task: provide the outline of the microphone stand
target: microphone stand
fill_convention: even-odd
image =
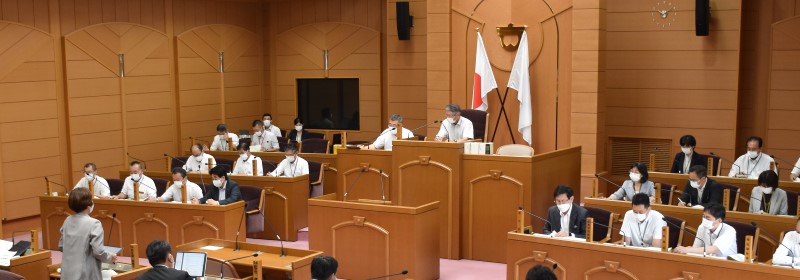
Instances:
[[[595,177],[613,185],[614,187],[615,185],[618,189],[622,189],[623,188],[619,185],[604,177],[599,175],[600,174],[595,174]],[[627,200],[627,196],[623,195],[623,200]]]
[[[707,255],[706,248],[706,244],[704,240],[699,238],[696,234],[692,234],[692,233],[688,231],[687,231],[684,227],[683,232],[691,234],[694,238],[700,241],[703,245],[703,257],[706,257]],[[669,221],[664,217],[662,217],[662,220],[671,225],[676,227],[681,228],[680,226],[673,223]],[[698,231],[700,230],[698,226]]]
[[[527,214],[544,222],[547,224],[549,224],[551,228],[554,228],[554,225],[547,220],[533,213],[529,212],[522,207],[523,206],[518,206],[518,210],[522,211]]]
[[[437,120],[435,120],[431,122],[421,126],[415,128],[409,131],[413,132],[412,133],[412,136],[409,138],[403,138],[403,140],[412,139],[415,137],[414,134],[414,132],[424,127],[427,127],[433,124],[439,123],[441,121]],[[402,131],[401,132],[402,134]],[[402,138],[402,135],[401,136]]]
[[[734,162],[731,161],[726,159],[721,156],[718,155],[713,152],[708,153],[713,156],[719,157],[722,160],[732,164],[732,166],[736,166],[737,168],[740,172],[737,172],[742,174],[744,173],[741,173],[742,169],[741,166],[740,166]],[[721,174],[717,174],[720,175],[721,177]],[[749,175],[748,173],[747,175]]]
[[[385,275],[377,277],[369,278],[365,280],[374,280],[379,279],[392,277],[401,275],[405,275],[408,274],[408,270],[403,270],[402,272],[393,274]]]
[[[240,229],[245,216],[246,216],[246,211],[247,203],[245,200],[244,202],[243,214],[242,217],[241,216],[239,227],[237,227],[236,237],[235,242],[235,247],[234,251],[240,251],[239,243],[238,239],[240,235]]]
[[[381,194],[384,206],[386,203],[385,192],[384,187],[384,183],[382,174],[382,169],[380,169],[379,172],[379,179],[381,183]]]
[[[49,181],[49,178],[45,176],[44,178],[48,184],[53,184],[59,186],[60,186],[64,189],[65,193],[65,195],[69,195],[67,194],[69,193],[66,186],[64,186],[64,185]],[[50,195],[52,194],[47,194]]]
[[[788,247],[781,242],[773,235],[769,232],[764,229],[760,228],[756,222],[755,221],[751,221],[751,223],[754,227],[759,228],[762,233],[767,233],[768,237],[772,238],[777,241],[779,245],[785,247],[792,255],[792,262],[789,267],[794,267],[795,259],[795,255],[793,251]]]
[[[220,278],[224,278],[224,264],[232,261],[246,258],[251,257],[256,257],[260,255],[262,253],[260,252],[256,252],[248,255],[235,258],[226,260],[225,259],[222,263],[221,261],[220,272]]]
[[[346,190],[344,194],[343,201],[346,201],[346,199],[348,195],[350,190],[355,187],[355,183],[357,183],[363,173],[365,173],[365,170],[362,168],[359,173],[357,177],[346,189]]]

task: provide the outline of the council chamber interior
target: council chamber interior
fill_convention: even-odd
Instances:
[[[62,279],[62,227],[76,214],[68,196],[74,189],[88,188],[93,206],[84,213],[100,223],[102,245],[119,248],[117,263],[101,265],[108,279],[135,279],[155,269],[148,259],[148,243],[165,239],[173,254],[204,252],[204,279],[312,279],[312,263],[322,255],[337,259],[339,279],[532,279],[532,268],[541,268],[558,279],[729,279],[797,279],[800,275],[800,178],[800,127],[800,0],[0,0],[0,272],[30,279]]]

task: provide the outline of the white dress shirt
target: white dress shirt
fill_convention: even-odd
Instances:
[[[273,124],[272,123],[269,127],[265,127],[265,129],[273,133],[275,136],[280,137],[282,136],[282,132],[281,131],[278,127]]]
[[[140,201],[149,197],[157,197],[156,185],[153,180],[145,175],[142,175],[139,181],[139,195]],[[125,178],[123,186],[121,193],[124,193],[126,195],[126,199],[132,200],[134,196],[133,193],[134,187],[132,178],[129,176]]]
[[[698,228],[697,237],[705,242],[706,248],[713,246],[717,246],[718,251],[714,256],[721,257],[726,257],[730,255],[736,255],[737,253],[736,232],[734,228],[722,222],[712,234],[709,229],[704,227]],[[693,247],[703,248],[703,243],[699,240],[695,239]]]
[[[464,138],[473,139],[474,137],[473,125],[471,121],[462,116],[461,116],[456,124],[454,124],[446,120],[443,121],[439,131],[436,135],[436,137],[441,138],[446,138],[450,141],[456,141]]]
[[[397,139],[397,135],[396,130],[388,132],[388,128],[381,133],[383,134],[379,136],[372,145],[377,149],[392,150],[392,142]],[[413,133],[409,130],[405,128],[402,128],[402,139],[405,139],[414,137]]]
[[[172,184],[161,197],[163,201],[176,201],[181,202],[182,200],[181,189],[182,185],[178,185]],[[200,199],[204,196],[203,195],[201,188],[196,184],[192,182],[186,181],[187,191],[187,203],[190,203],[193,198]]]
[[[272,176],[276,176],[295,177],[303,175],[309,174],[309,169],[308,162],[304,159],[298,156],[297,156],[295,161],[291,163],[286,159],[282,160],[274,171],[269,174]]]
[[[227,180],[223,183],[222,188],[219,189],[219,193],[217,202],[221,201],[226,199],[226,194]]]
[[[94,196],[102,197],[106,197],[110,196],[110,190],[107,181],[103,178],[99,176],[95,175],[93,181]],[[74,188],[89,188],[89,179],[84,175],[77,183]]]
[[[792,173],[799,176],[799,178],[796,180],[794,181],[799,182],[800,182],[800,160],[799,158],[797,162],[792,168],[791,174]]]
[[[230,150],[226,141],[219,136],[221,135],[216,135],[213,140],[212,145],[209,150],[215,151],[219,150],[220,151],[228,151]],[[228,138],[231,139],[233,145],[235,150],[235,148],[239,143],[239,139],[237,135],[233,133],[228,133]]]
[[[654,210],[649,211],[644,221],[640,222],[637,219],[633,210],[628,210],[625,215],[621,228],[621,232],[626,237],[630,239],[630,245],[640,247],[653,247],[653,240],[662,240],[662,227],[666,226],[666,223],[663,219],[664,216],[660,213]]]
[[[779,245],[776,249],[772,259],[773,264],[784,265],[800,264],[800,234],[796,231],[791,231],[786,233],[782,242],[783,246]],[[791,248],[791,253],[789,250],[785,247]]]
[[[251,146],[260,146],[262,150],[257,150],[257,151],[250,149],[254,152],[259,152],[264,151],[267,149],[279,149],[279,144],[276,135],[269,131],[264,131],[261,136],[253,135],[251,139]]]
[[[740,172],[745,174],[748,178],[753,179],[757,179],[762,172],[770,169],[770,163],[774,161],[768,154],[760,153],[756,159],[752,159],[746,154],[739,157],[734,163],[731,168],[728,177],[735,177]],[[773,170],[777,173],[779,170]]]
[[[211,154],[202,153],[199,157],[191,156],[188,157],[184,166],[183,165],[183,169],[188,172],[193,172],[197,171],[204,172],[208,172],[209,168],[208,164],[210,158],[212,163],[211,169],[216,164],[215,159]]]
[[[256,168],[258,169],[257,176],[263,176],[263,169],[262,162],[260,158],[253,155],[250,155],[245,161],[240,158],[237,159],[234,170],[232,174],[234,175],[247,176],[253,176],[253,161],[256,161]]]
[[[565,231],[565,229],[568,233],[570,228],[569,225],[569,223],[572,210],[572,205],[569,210],[566,211],[566,213],[562,213],[559,211],[561,215],[560,220],[561,231]]]

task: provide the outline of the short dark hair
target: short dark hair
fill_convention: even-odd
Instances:
[[[636,168],[642,176],[640,180],[642,184],[643,184],[648,181],[649,177],[647,168],[646,164],[638,162],[637,162],[633,164],[632,164],[631,168]]]
[[[192,146],[198,148],[199,151],[200,149],[202,155],[203,150],[203,145],[199,143],[197,143]]]
[[[272,115],[269,113],[265,113],[262,115],[262,119],[265,117],[270,117],[270,119],[272,119]]]
[[[758,147],[761,148],[763,144],[763,139],[761,137],[755,136],[751,136],[747,139],[746,143],[748,143],[754,141],[758,143]]]
[[[299,117],[298,117],[294,119],[293,122],[295,125],[299,124],[303,124],[303,120]]]
[[[84,211],[88,207],[93,205],[93,194],[91,194],[88,188],[75,188],[69,193],[68,200],[68,205],[70,209],[77,213]]]
[[[694,173],[700,178],[707,177],[707,167],[702,165],[695,165],[690,167],[688,173]]]
[[[549,267],[541,265],[537,265],[528,270],[526,275],[525,280],[557,280],[557,278],[553,271]]]
[[[456,113],[460,113],[461,111],[461,109],[459,105],[454,103],[450,103],[445,106],[445,109],[448,111]]]
[[[216,130],[218,132],[226,132],[228,131],[227,126],[226,124],[222,124],[222,123],[217,125]]]
[[[697,145],[695,137],[692,135],[685,135],[680,138],[679,142],[682,147],[687,145],[693,147],[694,147]]]
[[[97,166],[93,163],[89,162],[84,165],[84,169],[88,167],[91,167],[93,171],[96,171],[97,170]]]
[[[573,191],[571,187],[566,185],[558,185],[555,189],[554,194],[554,198],[562,194],[566,194],[567,198],[572,198],[573,194]]]
[[[181,174],[182,178],[186,178],[187,174],[186,170],[185,170],[181,167],[174,167],[176,168],[172,168],[171,172],[173,175],[176,174]]]
[[[146,254],[149,262],[151,266],[165,263],[169,255],[172,251],[170,244],[165,240],[154,240],[146,247]]]
[[[758,179],[758,185],[761,186],[765,185],[774,189],[778,187],[779,179],[778,175],[772,170],[767,170],[760,173]]]
[[[313,258],[311,265],[311,273],[312,279],[325,280],[329,278],[333,275],[337,273],[338,269],[338,263],[336,259],[330,256],[322,255]]]
[[[285,150],[286,151],[298,152],[298,148],[296,144],[294,143],[290,143],[286,145]]]
[[[651,207],[650,206],[650,199],[648,195],[644,193],[638,193],[633,196],[633,197],[631,201],[633,206],[642,205],[647,208]]]
[[[264,123],[260,120],[254,120],[252,123],[252,127],[254,127],[258,126],[263,127],[264,125]]]
[[[724,206],[718,203],[713,203],[707,204],[703,211],[708,213],[715,218],[718,219],[724,220],[726,215],[726,210]]]
[[[209,171],[210,175],[217,175],[217,177],[223,177],[227,180],[228,179],[227,175],[228,171],[227,165],[218,165],[214,167]]]
[[[249,143],[243,142],[239,142],[236,148],[237,152],[239,150],[249,151],[250,149]]]
[[[141,162],[137,161],[133,161],[129,163],[131,164],[130,165],[131,167],[135,165],[138,165],[140,169],[142,169],[142,165]]]

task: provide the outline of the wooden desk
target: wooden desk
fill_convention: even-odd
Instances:
[[[407,279],[439,279],[439,227],[438,202],[433,202],[417,207],[411,207],[338,201],[335,194],[329,194],[320,197],[309,199],[309,248],[330,254],[338,260],[340,265],[337,276],[346,279],[363,279],[408,270],[409,274],[403,277]]]
[[[138,277],[151,269],[153,267],[147,266],[141,266],[135,269],[132,268],[131,264],[124,263],[120,263],[110,264],[102,263],[102,270],[111,269],[118,273],[110,278],[113,280],[134,280]],[[60,279],[61,276],[58,270],[61,266],[61,262],[56,264],[50,265],[46,268],[49,275],[49,279]],[[46,277],[41,279],[47,279]]]
[[[231,240],[235,240],[237,231],[246,232],[244,223],[240,223],[245,203],[240,202],[219,206],[156,202],[145,202],[126,200],[94,199],[95,208],[92,217],[100,220],[107,235],[111,234],[106,241],[107,245],[123,247],[120,244],[139,244],[139,256],[146,256],[146,244],[155,239],[166,240],[172,244],[181,244],[209,237]],[[67,197],[39,196],[44,249],[58,250],[58,242],[60,238],[60,229],[68,215],[73,214],[67,205]],[[115,224],[113,232],[109,233],[112,220],[112,213],[116,213]],[[130,252],[125,250],[121,253],[126,256],[130,256]]]
[[[764,230],[769,231],[774,237],[779,237],[781,232],[796,228],[797,217],[754,214],[743,212],[737,212],[727,211],[725,220],[730,221],[736,221],[749,224],[754,221]],[[700,223],[703,211],[703,209],[682,207],[669,205],[659,205],[653,204],[650,208],[667,216],[671,216],[682,219],[686,221],[686,226],[696,231]],[[625,212],[631,209],[631,203],[626,201],[620,201],[590,198],[584,198],[585,206],[600,208],[619,214],[623,218]],[[760,239],[757,246],[758,260],[763,261],[771,259],[775,247],[761,239]],[[685,234],[683,240],[684,245],[691,245],[694,239],[691,235]],[[612,239],[617,240],[621,238],[621,235],[615,233]],[[541,228],[536,228],[537,232],[541,232]]]
[[[37,252],[20,257],[11,259],[9,266],[0,266],[0,270],[6,270],[22,276],[26,279],[48,279],[49,274],[47,269],[51,262],[51,251],[47,250],[42,250]]]
[[[211,257],[223,260],[227,260],[251,254],[258,251],[262,252],[261,256],[256,257],[240,259],[231,262],[235,267],[240,277],[252,275],[253,267],[253,261],[257,259],[261,259],[262,265],[263,279],[278,279],[311,280],[311,274],[310,265],[314,256],[321,255],[322,252],[289,248],[285,248],[286,256],[280,257],[281,248],[277,247],[243,242],[239,243],[240,251],[234,251],[235,243],[229,240],[209,239],[203,239],[193,242],[177,246],[174,251],[186,251],[205,252]],[[224,248],[215,251],[200,249],[207,245],[219,246]]]
[[[323,194],[326,194],[336,192],[338,182],[337,178],[338,174],[338,159],[337,155],[316,153],[300,153],[299,156],[305,160],[324,163],[328,163],[328,168],[324,170],[325,174]],[[253,152],[252,154],[261,158],[279,163],[285,159],[285,152]],[[239,156],[237,151],[209,151],[208,153],[216,158],[218,157],[232,160],[235,162]]]
[[[378,201],[382,199],[380,186],[383,179],[384,193],[388,201],[392,201],[391,190],[392,156],[392,151],[376,150],[340,149],[338,152],[338,163],[339,167],[337,188],[336,193],[339,195],[338,200],[343,200],[345,193],[349,191],[347,200],[369,199]],[[379,175],[381,170],[384,176]]]
[[[715,280],[744,279],[797,279],[800,275],[800,270],[755,263],[743,263],[699,256],[685,255],[602,244],[571,241],[560,239],[527,235],[509,232],[507,243],[507,280],[525,279],[525,274],[533,266],[539,264],[551,267],[555,263],[559,264],[555,272],[559,279],[692,279]]]

